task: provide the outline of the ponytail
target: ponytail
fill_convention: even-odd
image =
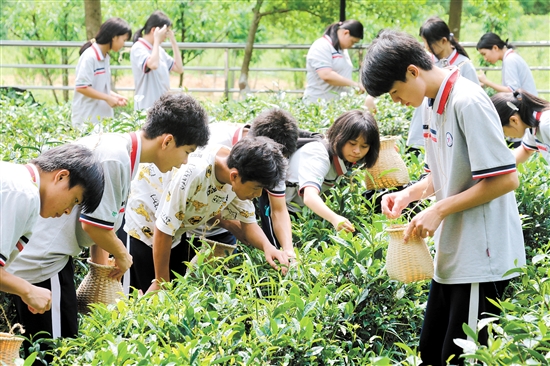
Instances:
[[[432,47],[432,44],[439,41],[444,38],[446,38],[456,50],[460,54],[468,58],[469,56],[463,47],[459,43],[451,32],[447,24],[443,20],[436,16],[432,16],[426,20],[419,30],[419,36],[425,39],[432,54],[436,55]]]
[[[142,28],[138,29],[135,34],[133,40],[134,44],[143,35],[143,31],[145,34],[149,34],[154,27],[161,28],[166,24],[166,27],[171,27],[172,23],[168,16],[164,12],[157,10],[150,15],[145,24]]]
[[[483,35],[478,42],[476,46],[476,50],[483,49],[492,49],[496,45],[500,49],[506,47],[511,50],[514,46],[509,43],[507,38],[504,42],[498,35],[489,32]]]
[[[499,115],[503,127],[509,125],[509,120],[516,112],[523,122],[531,128],[535,128],[539,126],[539,123],[534,116],[535,112],[550,110],[550,102],[542,99],[527,92],[522,89],[518,89],[512,93],[498,93],[492,96],[491,99]]]
[[[347,20],[334,23],[328,26],[323,34],[330,37],[332,42],[333,47],[338,51],[341,50],[339,41],[338,36],[338,29],[344,29],[348,30],[351,36],[356,38],[363,39],[364,32],[362,23],[356,20]]]
[[[120,18],[110,18],[101,25],[99,31],[93,39],[87,42],[81,47],[79,51],[79,55],[83,55],[81,54],[94,43],[103,44],[109,44],[110,48],[112,45],[112,39],[117,36],[128,34],[128,38],[132,38],[131,37],[132,32],[130,27],[126,21]]]

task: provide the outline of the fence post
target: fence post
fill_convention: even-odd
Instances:
[[[224,65],[224,96],[226,100],[229,100],[229,85],[228,81],[229,77],[229,49],[225,47],[224,60],[225,58]]]

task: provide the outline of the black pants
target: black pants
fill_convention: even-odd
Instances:
[[[52,309],[42,314],[33,314],[28,310],[28,306],[18,296],[14,296],[18,322],[24,326],[25,331],[25,337],[35,339],[43,338],[76,337],[78,333],[78,324],[76,290],[74,284],[74,265],[71,256],[64,268],[56,275],[50,279],[33,285],[48,289],[52,291]],[[31,352],[29,352],[30,342],[25,341],[23,345],[26,358]],[[51,363],[51,357],[47,357],[46,362]],[[42,363],[37,361],[34,365],[42,365]],[[45,332],[47,333],[36,334],[40,332]]]
[[[449,363],[455,365],[464,365],[464,359],[458,359],[463,350],[454,343],[454,339],[459,338],[463,339],[467,338],[462,329],[464,323],[468,324],[470,318],[477,320],[487,317],[484,313],[500,314],[500,310],[488,301],[488,299],[501,299],[509,280],[474,284],[459,284],[445,285],[432,280],[427,304],[425,317],[421,331],[419,349],[423,365],[446,365],[446,361],[451,355],[455,356]],[[487,345],[488,335],[485,327],[478,335],[478,342]],[[470,314],[470,306],[473,310],[474,314]]]

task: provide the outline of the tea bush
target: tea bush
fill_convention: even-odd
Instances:
[[[389,222],[376,211],[377,193],[369,199],[364,196],[364,171],[343,179],[327,194],[326,203],[336,212],[350,219],[357,229],[355,234],[336,233],[330,225],[304,207],[291,222],[299,260],[284,277],[270,268],[259,251],[246,247],[232,256],[206,263],[206,254],[199,254],[198,266],[191,268],[188,275],[175,281],[157,295],[134,296],[110,306],[96,305],[90,315],[81,317],[79,338],[54,340],[54,365],[181,365],[237,364],[242,365],[388,365],[392,364],[413,365],[420,363],[416,350],[428,289],[427,281],[406,285],[390,280],[384,268],[387,240],[384,230]],[[549,170],[540,159],[532,159],[519,168],[522,184],[516,192],[530,259],[529,265],[517,270],[521,277],[514,282],[508,298],[500,304],[504,313],[484,324],[490,328],[491,344],[484,348],[472,341],[470,357],[491,364],[549,363],[548,257],[550,222],[545,212],[550,202],[548,183]],[[0,97],[2,116],[0,148],[2,160],[23,163],[49,146],[73,140],[91,132],[90,128],[79,132],[70,125],[70,106],[43,106],[30,102],[23,94],[21,99]],[[205,104],[212,121],[248,122],[265,108],[280,107],[292,112],[302,128],[324,132],[341,113],[351,109],[362,108],[363,96],[349,96],[337,102],[311,106],[282,92],[268,96],[251,95],[245,101]],[[382,135],[406,135],[412,109],[394,104],[387,97],[379,99],[377,118]],[[124,132],[137,129],[145,121],[145,114],[123,112],[116,119],[104,121],[103,130]],[[405,152],[403,138],[398,144],[412,180],[418,180],[422,172],[423,156]],[[84,252],[76,261],[78,283],[87,269]],[[7,296],[0,294],[0,301],[13,323],[13,311]],[[41,344],[35,343],[37,351],[32,357],[42,357]]]

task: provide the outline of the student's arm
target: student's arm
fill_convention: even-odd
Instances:
[[[90,86],[83,88],[76,88],[75,90],[80,93],[87,97],[94,99],[104,100],[109,106],[113,108],[120,105],[119,103],[119,99],[118,97],[114,95],[110,95],[100,92],[96,90]]]
[[[148,292],[159,290],[161,287],[161,282],[170,282],[170,261],[172,241],[172,236],[164,233],[155,226],[153,238],[153,258],[155,274],[155,279],[147,291]],[[182,240],[186,240],[185,236],[182,236]]]
[[[274,247],[269,241],[257,223],[249,223],[241,222],[241,226],[247,243],[254,247],[263,251],[266,259],[273,269],[279,270],[279,265],[274,261],[277,260],[282,267],[280,268],[283,275],[286,275],[289,264],[288,256],[283,252]]]
[[[415,217],[410,223],[404,235],[406,241],[414,229],[420,237],[432,236],[444,218],[451,214],[467,210],[474,207],[484,204],[493,200],[516,189],[519,185],[518,175],[515,171],[510,173],[482,179],[476,184],[465,191],[438,201]]]
[[[171,70],[169,70],[179,74],[183,73],[183,63],[180,51],[179,49],[172,29],[167,30],[167,34],[169,38],[171,43],[174,56],[173,57],[174,59],[174,63]]]
[[[495,91],[500,92],[508,92],[512,91],[506,86],[501,85],[488,80],[484,72],[483,71],[479,71],[477,75],[479,80],[482,85],[490,87],[494,89]]]
[[[303,191],[303,198],[304,204],[308,207],[315,213],[324,219],[330,222],[335,228],[338,231],[342,229],[351,232],[355,231],[353,224],[349,220],[342,216],[336,214],[328,207],[320,196],[317,188],[312,186],[306,186]]]
[[[287,207],[286,206],[286,201],[284,197],[279,197],[268,194],[270,203],[273,226],[274,233],[282,248],[289,258],[297,258],[294,250],[292,241],[291,222]]]
[[[112,254],[114,256],[116,268],[110,273],[110,277],[120,279],[125,272],[129,269],[132,264],[132,257],[120,239],[116,235],[115,230],[109,230],[89,224],[85,222],[81,222],[83,230],[88,234],[95,244],[107,252]]]
[[[159,50],[162,40],[166,34],[168,30],[165,24],[162,28],[156,27],[154,31],[154,38],[152,50],[151,54],[147,60],[146,65],[151,70],[156,70],[159,66],[160,50]]]
[[[535,150],[529,150],[523,147],[523,145],[519,147],[515,149],[514,149],[513,153],[516,159],[516,164],[518,165],[523,163],[529,159],[529,157],[535,153]]]
[[[34,314],[42,314],[46,311],[50,310],[51,306],[51,291],[47,289],[35,286],[23,279],[8,272],[2,267],[0,267],[0,291],[5,292],[19,296],[28,307],[30,312]]]
[[[361,93],[365,92],[364,87],[359,83],[347,78],[342,76],[330,68],[324,68],[317,70],[317,73],[322,80],[331,85],[336,86],[347,86],[360,88],[359,89]]]

